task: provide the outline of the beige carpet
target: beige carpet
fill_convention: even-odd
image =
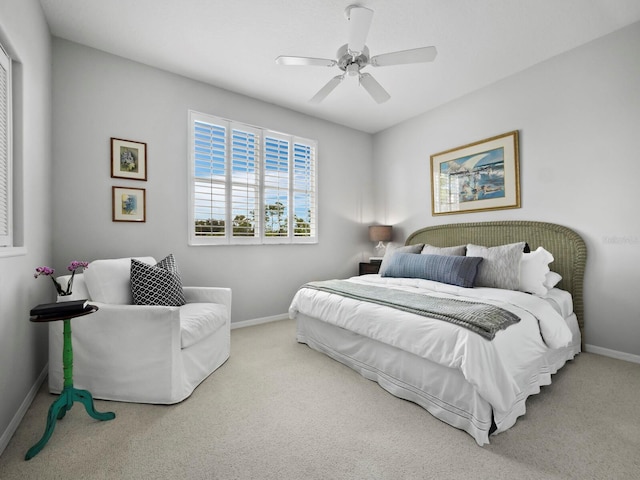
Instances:
[[[0,479],[461,479],[640,479],[640,365],[591,354],[581,354],[554,376],[554,382],[528,401],[528,411],[512,429],[491,438],[491,445],[480,448],[469,435],[439,421],[418,406],[396,398],[348,368],[295,341],[295,324],[291,320],[233,330],[231,358],[202,384],[189,399],[172,407],[96,401],[98,411],[115,411],[117,419],[101,423],[90,418],[79,403],[57,425],[49,444],[31,461],[23,461],[25,452],[43,433],[47,411],[55,397],[42,388],[0,459]]]

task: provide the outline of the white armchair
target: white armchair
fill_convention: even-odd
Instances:
[[[230,352],[230,331],[231,289],[216,287],[184,287],[186,304],[179,307],[140,305],[133,305],[129,283],[130,258],[93,261],[84,274],[75,275],[72,295],[58,300],[87,298],[100,308],[96,313],[72,319],[74,387],[91,391],[94,398],[131,402],[165,404],[177,403],[188,397],[199,384],[228,359]],[[50,322],[49,327],[49,391],[59,393],[63,387],[62,348],[62,322]],[[58,277],[64,289],[70,276]],[[138,258],[146,263],[155,264],[153,257]]]

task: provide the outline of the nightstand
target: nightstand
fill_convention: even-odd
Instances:
[[[360,262],[359,265],[359,275],[370,274],[376,274],[378,273],[380,268],[381,262]]]

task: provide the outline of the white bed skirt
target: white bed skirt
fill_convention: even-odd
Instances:
[[[470,434],[480,446],[488,443],[493,420],[491,405],[479,395],[475,388],[465,379],[461,371],[442,366],[413,354],[311,317],[297,313],[297,341],[306,344],[355,370],[366,378],[375,381],[394,396],[414,402],[428,411],[437,418]],[[521,394],[510,418],[497,429],[495,433],[506,430],[514,424],[517,418],[526,412],[525,403],[527,396],[540,392],[540,386],[550,384],[552,375],[580,351],[580,335],[574,314],[567,321],[575,337],[571,345],[562,349],[550,351],[543,366],[532,372],[527,391]]]

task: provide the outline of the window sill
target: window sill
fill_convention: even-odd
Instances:
[[[22,256],[27,254],[27,250],[26,247],[0,247],[0,258],[9,257]]]

